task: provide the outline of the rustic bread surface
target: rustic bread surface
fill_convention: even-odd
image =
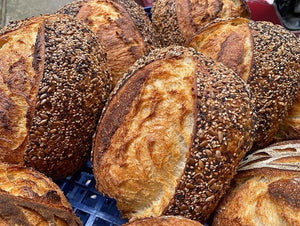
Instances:
[[[138,220],[122,225],[125,226],[202,226],[202,224],[200,222],[191,220],[183,217],[177,216],[162,216],[160,217],[155,217]]]
[[[22,164],[33,167],[54,178],[60,178],[75,173],[88,158],[90,154],[93,135],[102,109],[111,89],[111,78],[107,71],[105,56],[102,47],[93,33],[83,24],[68,16],[60,15],[43,16],[15,22],[2,30],[0,36],[0,52],[1,56],[0,63],[0,92],[1,98],[0,102],[1,118],[0,160],[5,162]]]
[[[143,8],[134,1],[130,0],[85,0],[71,3],[62,8],[57,12],[71,15],[87,24],[92,31],[96,33],[100,41],[104,46],[107,56],[107,60],[110,67],[113,79],[113,85],[115,86],[118,81],[134,62],[158,45],[154,37],[154,31],[150,20]]]
[[[191,49],[173,46],[165,49],[157,49],[138,61],[134,65],[112,93],[100,120],[94,142],[93,151],[93,168],[98,190],[116,199],[119,208],[125,217],[132,219],[164,215],[182,215],[186,217],[203,221],[208,217],[227,188],[239,162],[252,143],[252,116],[249,92],[247,86],[234,72]]]
[[[214,215],[213,221],[213,225],[300,225],[300,140],[278,143],[263,149],[254,152],[248,156],[241,163],[237,174],[232,183],[232,187],[224,197],[220,203]]]
[[[280,26],[265,22],[256,22],[243,18],[237,18],[233,19],[221,19],[213,21],[192,38],[186,45],[194,48],[217,61],[221,62],[239,74],[249,85],[254,98],[254,105],[257,118],[254,147],[257,149],[267,146],[272,141],[274,136],[278,130],[280,122],[285,118],[293,103],[298,87],[297,85],[300,73],[300,48],[299,41],[295,35]]]
[[[198,0],[158,0],[153,3],[152,14],[152,19],[155,30],[162,46],[177,45],[182,45],[205,25],[211,21],[217,18],[242,17],[250,18],[250,12],[246,3],[244,0],[210,0],[206,1]]]
[[[20,166],[0,163],[0,221],[1,225],[57,225],[61,226],[72,225],[82,225],[80,221],[73,212],[71,207],[63,193],[55,183],[42,174],[29,168],[25,168]]]

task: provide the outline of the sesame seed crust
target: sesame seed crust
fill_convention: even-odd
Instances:
[[[182,45],[204,26],[211,21],[217,18],[243,17],[248,18],[250,17],[250,12],[248,7],[244,0],[235,1],[229,0],[214,0],[202,1],[180,0],[182,1],[174,0],[162,0],[153,2],[152,15],[152,19],[155,30],[156,29],[158,40],[159,38],[162,46],[177,45]]]
[[[152,15],[152,21],[157,37],[157,38],[160,42],[161,46],[164,47],[171,45],[182,45],[185,41],[185,40],[180,30],[178,23],[177,15],[176,10],[176,1],[174,0],[162,0],[158,1],[155,1],[153,4],[152,11],[151,9]]]
[[[127,12],[130,16],[133,22],[143,37],[146,45],[147,50],[150,51],[156,48],[160,47],[160,46],[157,40],[156,40],[154,27],[149,18],[143,7],[136,3],[135,1],[131,0],[115,0],[113,1],[121,5],[125,8]]]
[[[228,187],[231,180],[235,174],[239,162],[247,151],[251,148],[253,140],[251,135],[253,125],[252,116],[252,109],[249,90],[247,84],[232,71],[217,63],[209,59],[192,49],[176,46],[172,46],[164,49],[156,49],[136,62],[118,84],[112,92],[106,107],[103,112],[99,125],[103,124],[107,120],[113,121],[113,125],[118,127],[128,111],[124,111],[124,115],[116,117],[121,118],[117,123],[112,119],[104,118],[111,101],[117,96],[118,92],[128,81],[132,81],[136,73],[152,63],[162,59],[178,59],[184,56],[191,56],[197,64],[195,74],[194,99],[195,103],[194,108],[194,126],[192,140],[192,144],[189,148],[188,156],[185,162],[185,167],[183,173],[180,177],[172,199],[163,208],[161,215],[181,215],[188,218],[204,222],[213,210]],[[97,175],[103,168],[99,164],[103,156],[110,144],[110,140],[116,128],[98,131],[94,141],[93,158],[94,173],[97,183],[96,188],[102,187],[101,180]],[[133,210],[132,213],[120,209],[127,218],[136,217]],[[104,137],[102,149],[97,147],[100,142],[101,136]],[[101,192],[109,195],[110,189]],[[106,131],[110,131],[111,133],[103,135]],[[130,107],[130,102],[125,104]],[[127,195],[122,194],[122,199]]]
[[[250,86],[251,91],[255,97],[255,111],[257,115],[256,135],[254,148],[259,148],[264,147],[272,141],[274,135],[277,131],[280,123],[288,113],[288,111],[291,107],[297,91],[299,75],[299,61],[300,55],[299,46],[299,41],[296,36],[282,27],[268,22],[259,22],[249,21],[249,25],[252,32],[254,46],[253,49],[253,65],[248,82]]]
[[[158,46],[154,36],[154,30],[151,21],[142,7],[132,0],[128,1],[114,0],[85,0],[83,1],[71,3],[58,10],[58,13],[69,14],[87,24],[94,33],[96,33],[100,41],[104,47],[107,55],[107,62],[111,70],[111,74],[113,78],[113,87],[117,82],[134,62],[145,54]]]
[[[236,172],[236,168],[246,152],[252,147],[252,131],[253,125],[252,116],[251,96],[247,85],[232,71],[213,61],[202,57],[195,55],[199,62],[198,71],[196,72],[197,80],[197,114],[193,144],[190,150],[190,155],[186,162],[185,171],[176,189],[174,197],[169,206],[165,209],[164,214],[171,215],[182,215],[188,218],[204,222],[214,209],[220,199],[229,187],[229,184]],[[205,66],[207,73],[202,73]]]
[[[62,178],[73,173],[80,168],[90,155],[92,140],[92,136],[95,130],[100,114],[111,88],[110,84],[111,80],[106,68],[106,62],[102,47],[95,36],[86,26],[70,17],[61,15],[56,15],[42,18],[45,23],[44,28],[45,32],[44,37],[45,42],[44,69],[42,77],[39,86],[33,119],[31,124],[27,149],[24,157],[25,165],[30,166],[40,171],[53,178]]]

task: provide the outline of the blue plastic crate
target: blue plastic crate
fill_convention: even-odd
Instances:
[[[88,161],[81,170],[72,176],[65,179],[55,181],[59,186],[64,193],[66,197],[70,203],[75,213],[80,219],[84,226],[116,226],[121,225],[127,222],[127,220],[121,218],[121,215],[117,208],[115,200],[108,197],[104,196],[95,189],[95,178],[94,178],[90,161]]]

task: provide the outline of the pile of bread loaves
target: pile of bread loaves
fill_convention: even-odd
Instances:
[[[200,225],[206,223],[213,225],[300,225],[300,130],[299,111],[300,93],[298,89],[300,70],[300,41],[295,35],[278,25],[250,20],[250,13],[244,0],[156,0],[152,8],[151,21],[142,7],[132,0],[80,0],[65,6],[55,14],[39,16],[12,22],[0,31],[0,163],[0,225],[82,225],[59,188],[52,180],[66,177],[75,173],[91,156],[98,191],[116,200],[123,217],[129,219],[128,225]]]

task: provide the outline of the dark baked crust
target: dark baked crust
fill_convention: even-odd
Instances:
[[[1,162],[0,167],[0,222],[3,221],[7,225],[14,225],[16,224],[21,225],[44,224],[46,223],[50,225],[82,225],[80,221],[73,212],[71,207],[64,195],[57,185],[43,175],[31,169],[19,166],[3,164]]]
[[[132,0],[83,0],[84,1],[75,2],[68,4],[57,12],[71,15],[87,24],[92,31],[96,33],[100,41],[104,46],[107,55],[108,63],[111,69],[113,80],[113,86],[115,86],[117,82],[134,62],[148,52],[158,46],[154,36],[154,30],[150,20],[143,8],[134,1]]]
[[[22,43],[27,46],[21,56],[15,51],[2,48],[10,59],[7,64],[6,71],[2,74],[3,78],[13,78],[3,83],[1,89],[4,90],[7,85],[16,97],[12,99],[9,105],[2,100],[1,106],[19,106],[20,111],[15,113],[11,107],[5,111],[19,127],[13,129],[9,126],[2,125],[1,130],[8,130],[12,137],[6,141],[18,146],[2,150],[1,157],[3,161],[22,164],[32,167],[54,178],[61,178],[76,172],[88,158],[90,154],[92,143],[92,138],[102,109],[111,89],[111,78],[107,71],[106,59],[102,47],[97,38],[87,26],[69,16],[59,14],[50,16],[42,16],[18,22],[5,28],[1,37],[17,37],[10,42],[16,49]],[[22,143],[16,141],[17,134],[22,134]],[[3,114],[0,120],[5,121],[7,117]],[[32,37],[31,43],[27,42],[27,37]],[[21,76],[17,80],[16,76]]]
[[[152,21],[162,45],[162,46],[177,45],[183,45],[186,41],[196,33],[204,26],[211,21],[217,18],[242,17],[250,18],[250,12],[247,5],[244,0],[239,1],[223,0],[195,1],[185,0],[181,1],[173,0],[160,0],[153,3],[152,14]]]
[[[149,216],[172,215],[182,215],[189,218],[204,221],[212,211],[226,190],[240,160],[252,144],[251,130],[253,125],[249,91],[246,84],[235,74],[220,64],[216,63],[191,49],[173,46],[165,49],[157,49],[136,62],[112,93],[100,120],[94,142],[93,153],[93,161],[94,173],[97,183],[96,187],[102,192],[116,199],[119,207],[125,217],[138,218]],[[153,195],[159,194],[160,181],[155,182],[155,175],[148,174],[149,168],[162,168],[163,174],[174,174],[169,164],[174,164],[172,158],[172,147],[167,148],[168,141],[163,139],[164,136],[177,142],[176,138],[166,134],[162,128],[158,137],[150,138],[139,146],[135,146],[136,154],[131,155],[131,149],[141,133],[143,128],[135,129],[140,131],[132,139],[126,138],[132,128],[126,126],[137,120],[131,115],[138,115],[144,109],[145,93],[149,89],[148,83],[156,73],[163,79],[177,73],[177,70],[189,71],[189,78],[185,78],[187,86],[183,85],[185,91],[190,90],[192,109],[179,98],[178,104],[182,103],[182,107],[170,106],[170,112],[159,112],[159,106],[165,105],[159,102],[158,90],[152,94],[153,99],[149,99],[145,104],[149,104],[150,114],[145,120],[141,119],[141,123],[154,119],[160,114],[168,115],[171,119],[176,113],[184,126],[187,115],[191,115],[192,127],[190,137],[192,143],[187,142],[187,153],[184,162],[180,162],[177,170],[178,178],[172,188],[165,189],[166,197],[170,194],[172,198],[168,200],[169,196],[162,204],[147,203]],[[169,95],[177,96],[182,90],[170,90],[166,87],[161,86],[161,91],[168,90]],[[138,209],[151,204],[155,210],[144,213]],[[142,160],[144,155],[143,148],[149,148],[150,158]],[[164,126],[160,121],[155,125],[159,128]],[[187,63],[181,68],[179,62],[185,62],[185,58]],[[162,162],[170,155],[169,163]],[[156,145],[161,145],[161,149],[155,150]],[[146,165],[150,160],[153,164]],[[157,186],[152,184],[153,179]],[[148,166],[143,170],[144,165]],[[145,202],[140,200],[147,199]]]

